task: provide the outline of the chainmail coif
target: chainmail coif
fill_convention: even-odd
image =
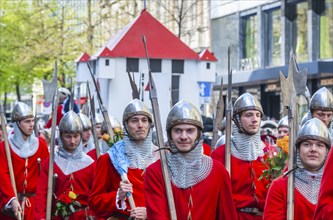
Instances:
[[[25,141],[23,138],[23,134],[19,127],[18,127],[17,123],[14,123],[13,128],[14,126],[14,134],[9,136],[9,139],[10,145],[12,149],[19,157],[23,158],[27,158],[33,155],[37,152],[39,146],[39,142],[37,136],[36,138],[33,132]]]
[[[311,203],[315,205],[318,201],[318,195],[321,181],[324,168],[324,164],[326,160],[327,156],[327,152],[323,163],[321,167],[318,172],[319,173],[313,173],[305,169],[301,161],[299,149],[298,147],[296,156],[297,160],[296,162],[297,168],[295,171],[295,188]]]
[[[82,147],[83,152],[86,153],[90,152],[91,150],[95,149],[94,140],[93,136],[90,136],[89,140],[88,140],[86,145]]]
[[[200,140],[196,147],[191,151],[187,153],[171,153],[167,154],[167,160],[170,171],[171,177],[171,181],[179,188],[185,189],[189,187],[193,186],[205,179],[210,173],[212,169],[213,163],[211,158],[203,154],[203,148],[202,146],[203,140]],[[174,142],[171,142],[171,148],[175,148]]]
[[[256,160],[259,156],[263,156],[264,154],[263,150],[264,146],[264,144],[261,140],[260,135],[260,131],[253,135],[248,135],[244,133],[240,133],[238,127],[234,124],[233,128],[233,132],[231,142],[231,154],[237,158],[246,161],[252,161]]]
[[[154,162],[159,159],[159,153],[155,151],[158,149],[152,142],[152,129],[150,129],[146,139],[144,141],[139,143],[129,139],[127,132],[125,131],[123,138],[125,150],[125,154],[129,160],[130,162],[129,168],[134,169],[138,168],[139,169],[144,169]]]
[[[100,155],[102,155],[106,153],[110,148],[109,144],[105,141],[102,139],[100,139],[99,142],[100,151]]]
[[[62,171],[65,175],[68,175],[82,169],[87,167],[93,163],[94,161],[93,159],[82,151],[82,142],[81,140],[78,146],[74,151],[73,153],[69,153],[64,149],[62,141],[60,137],[58,139],[59,146],[59,150],[55,155],[54,161]]]

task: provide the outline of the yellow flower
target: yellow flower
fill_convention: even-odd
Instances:
[[[122,133],[122,129],[119,127],[114,127],[113,129],[116,134],[121,134]]]
[[[276,143],[276,145],[282,149],[282,150],[288,154],[289,150],[289,136],[285,136],[281,139],[278,139]]]
[[[74,200],[78,197],[77,196],[73,191],[69,191],[68,196],[73,200]]]
[[[107,142],[108,140],[109,142],[110,136],[109,135],[105,133],[104,135],[103,133],[102,139]]]

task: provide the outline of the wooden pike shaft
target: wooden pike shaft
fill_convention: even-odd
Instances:
[[[231,97],[232,83],[232,71],[230,67],[230,46],[228,49],[228,84],[227,95],[226,114],[226,131],[225,138],[226,136],[225,151],[225,167],[226,169],[229,173],[231,176],[231,135],[232,119],[232,115],[231,117],[232,111],[232,101]]]
[[[54,167],[54,156],[55,140],[56,124],[57,118],[58,98],[58,94],[56,89],[54,96],[53,108],[52,117],[51,136],[50,151],[49,164],[48,183],[47,197],[46,214],[46,220],[51,220],[52,215],[52,200],[53,192],[54,186],[53,188],[54,183],[53,179]]]
[[[157,93],[155,85],[152,76],[147,48],[146,43],[146,39],[144,35],[142,36],[143,40],[149,71],[150,97],[152,105],[154,119],[155,125],[158,144],[159,148],[164,148],[164,143],[163,139],[162,126],[160,116],[160,112],[157,97]],[[169,210],[171,220],[176,220],[177,218],[176,211],[172,189],[167,162],[166,154],[165,150],[160,150],[160,155],[161,167],[167,195]]]
[[[17,192],[16,184],[15,179],[13,167],[11,155],[8,139],[8,136],[6,127],[5,122],[5,118],[4,111],[2,107],[2,105],[0,102],[0,108],[1,126],[2,130],[4,139],[5,149],[7,161],[8,166],[9,170],[10,179],[13,190],[17,199],[18,199]]]

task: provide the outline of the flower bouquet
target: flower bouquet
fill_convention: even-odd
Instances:
[[[272,179],[274,179],[280,176],[285,168],[287,162],[288,156],[289,138],[290,137],[286,136],[284,138],[280,139],[277,140],[276,145],[278,146],[266,146],[264,149],[265,156],[263,158],[263,163],[267,165],[268,169],[263,171],[262,175],[259,178],[260,181],[263,177],[267,180]]]
[[[108,143],[109,146],[111,147],[117,142],[123,138],[123,134],[121,128],[117,127],[115,127],[114,129],[113,127],[114,135],[112,139],[111,139],[110,135],[106,133],[104,135],[103,133],[102,140],[103,140]]]
[[[72,214],[76,211],[77,207],[81,207],[81,204],[77,201],[76,200],[77,196],[73,191],[67,190],[67,191],[61,194],[57,197],[56,198],[56,205],[55,216],[60,216],[64,217],[68,216]]]

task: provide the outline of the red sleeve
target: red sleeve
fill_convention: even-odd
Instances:
[[[48,186],[48,182],[49,158],[48,158],[42,163],[40,175],[38,181],[38,185],[36,193],[35,203],[34,212],[34,217],[36,220],[39,219],[45,219],[46,217],[46,203]]]
[[[225,150],[225,145],[223,145],[217,148],[211,153],[211,157],[216,160],[222,163],[223,164],[225,164],[225,152],[224,148]]]
[[[202,144],[203,148],[203,151],[204,155],[210,156],[211,150],[211,148],[208,144],[204,143]]]
[[[58,106],[57,111],[57,120],[56,125],[58,126],[63,116],[63,106],[62,104]],[[52,119],[51,117],[45,125],[44,128],[51,128],[52,124]]]
[[[100,217],[108,217],[112,216],[115,212],[119,212],[116,206],[116,199],[117,191],[119,184],[121,180],[119,176],[116,172],[111,162],[110,158],[108,154],[103,154],[105,155],[101,155],[97,161],[97,165],[95,175],[95,179],[93,184],[92,191],[90,195],[88,200],[90,208]]]
[[[6,154],[5,151],[5,145],[3,140],[0,144],[0,178],[1,182],[0,186],[1,202],[0,202],[2,205],[6,205],[12,197],[15,197],[15,194],[13,190],[12,185],[10,180],[9,171]]]
[[[161,170],[161,165],[159,159],[158,161],[149,166],[146,171],[144,183],[144,190],[146,202],[147,215],[147,219],[155,219],[166,220],[170,219],[169,210],[167,199],[165,192],[165,187],[163,177]]]
[[[323,220],[332,218],[333,214],[333,151],[331,148],[328,158],[327,158],[325,167],[321,183],[318,199],[318,201],[313,220]]]
[[[280,219],[282,220],[286,219],[287,215],[286,214],[287,208],[286,203],[287,205],[287,185],[288,179],[287,177],[283,178],[283,176],[282,176],[277,179],[273,181],[268,191],[266,202],[263,215],[263,220],[272,220],[272,219],[276,220]]]

